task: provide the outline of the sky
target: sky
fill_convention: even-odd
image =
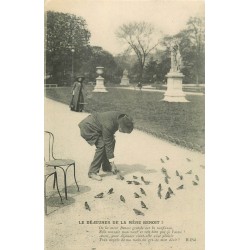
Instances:
[[[173,0],[106,0],[45,0],[45,11],[50,10],[59,12],[70,13],[83,17],[86,21],[91,34],[90,43],[91,45],[100,46],[104,49],[114,54],[121,53],[124,49],[124,47],[120,41],[116,38],[115,33],[119,26],[132,21],[145,21],[153,24],[156,29],[163,34],[173,35],[185,28],[187,20],[192,16],[204,16],[204,1],[195,1],[187,0],[183,1]]]

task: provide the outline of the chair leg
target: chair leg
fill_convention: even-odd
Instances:
[[[57,190],[61,200],[62,205],[63,204],[62,199],[58,186],[57,174],[55,171],[54,178]]]
[[[45,215],[47,215],[47,207],[46,194],[46,180],[45,178],[44,187],[44,203]]]
[[[56,177],[56,175],[54,175],[53,188],[54,189],[55,189]],[[55,170],[57,169],[55,168],[54,168]]]
[[[63,170],[64,174],[64,179],[65,193],[65,197],[67,201],[67,187],[66,174],[65,170]]]
[[[75,164],[73,164],[74,172],[74,179],[79,193],[79,187],[76,180],[75,169]]]

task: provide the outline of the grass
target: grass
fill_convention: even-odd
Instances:
[[[151,134],[165,140],[171,141],[183,146],[203,152],[205,147],[205,115],[204,111],[205,107],[205,96],[200,96],[190,95],[186,97],[190,102],[188,103],[170,103],[162,101],[163,97],[163,93],[156,92],[136,91],[112,88],[108,88],[108,93],[97,93],[93,92],[91,98],[85,100],[88,104],[84,107],[86,112],[99,112],[111,110],[119,110],[131,115],[134,120],[136,128]],[[70,88],[64,87],[66,88],[54,88],[46,89],[45,94],[48,98],[67,104],[69,104],[71,99]],[[89,86],[88,86],[90,92],[94,88]]]

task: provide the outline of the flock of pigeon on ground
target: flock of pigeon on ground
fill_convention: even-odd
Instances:
[[[148,185],[152,182],[146,181],[142,175],[141,178],[142,183],[141,184],[138,180],[138,176],[133,176],[133,180],[126,180],[127,184],[141,185],[143,182],[143,184]],[[169,185],[169,179],[172,179],[171,178],[168,174],[166,168],[162,167],[161,171],[164,176],[165,183]],[[142,188],[140,188],[141,195],[137,194],[139,193],[134,192],[134,197],[137,198],[142,198],[142,195],[146,197],[146,191]],[[169,186],[165,198],[166,200],[172,197],[171,196],[171,195],[175,195],[173,191]],[[161,182],[158,186],[158,190],[157,193],[159,198],[161,199],[162,197],[162,186]],[[192,182],[194,186],[197,186],[199,182],[199,178],[198,175],[195,175],[195,181],[193,180]],[[141,211],[137,209],[133,209],[136,215],[140,215],[145,216],[144,212]],[[121,175],[119,171],[117,173],[117,179],[123,180],[126,178]],[[102,192],[93,197],[98,198],[102,198],[104,197],[104,193]],[[183,175],[181,175],[176,169],[176,176],[182,180],[183,180]],[[144,209],[149,209],[146,205],[142,200],[141,202],[141,207]],[[85,209],[91,211],[91,209],[89,205],[86,200],[85,205]],[[127,203],[123,195],[120,195],[120,199],[123,203]],[[114,191],[112,187],[107,193],[107,195],[110,195],[114,193]],[[184,185],[182,185],[178,187],[175,189],[178,190],[184,189]],[[192,170],[189,171],[184,174],[190,175],[192,174]],[[165,163],[163,159],[161,157],[161,163]],[[189,162],[192,161],[188,158],[185,159]],[[170,160],[168,156],[166,156],[166,160]],[[201,165],[201,167],[203,167],[204,168],[205,167]]]

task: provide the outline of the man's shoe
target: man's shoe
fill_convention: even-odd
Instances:
[[[99,181],[102,181],[102,178],[98,175],[94,173],[91,173],[87,176],[89,176],[89,178]]]

